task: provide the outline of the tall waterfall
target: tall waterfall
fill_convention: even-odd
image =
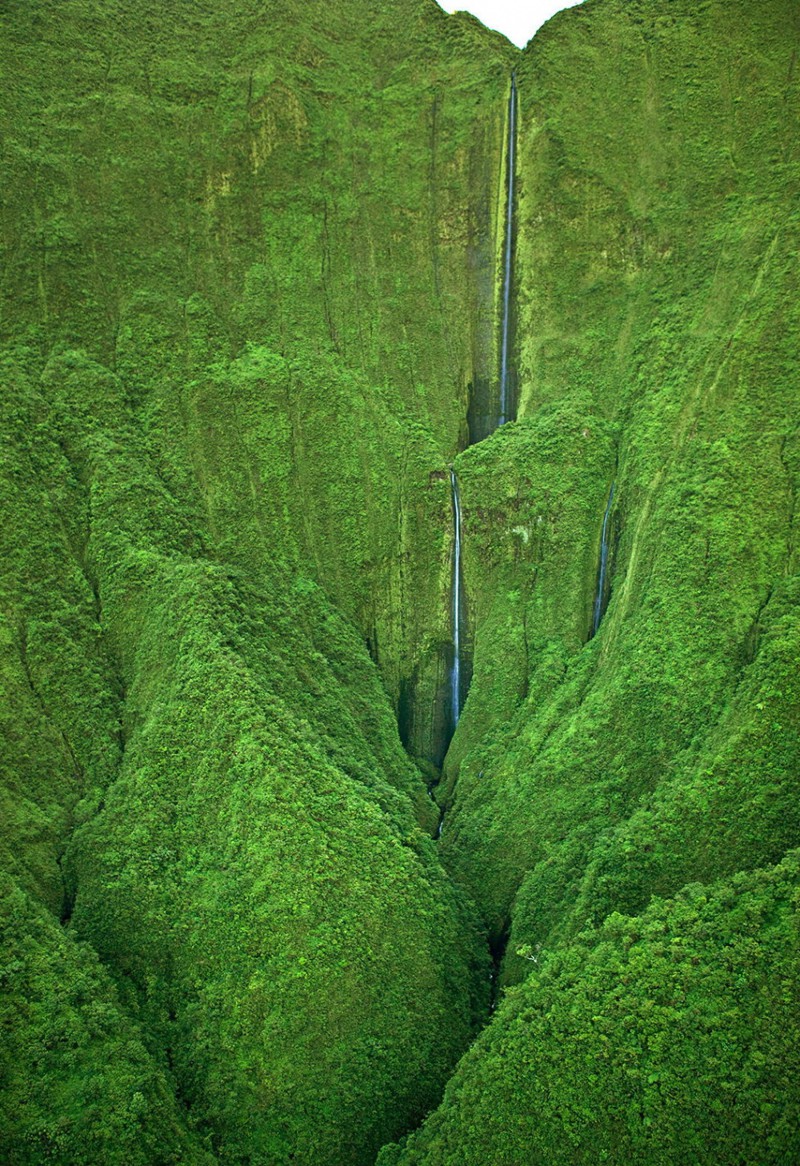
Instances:
[[[510,310],[511,302],[515,179],[517,100],[516,75],[512,71],[508,111],[508,133],[506,166],[507,184],[506,214],[503,271],[500,376],[500,404],[499,425],[503,425],[510,419],[511,405],[509,387]]]
[[[604,611],[604,603],[608,562],[609,545],[608,540],[608,529],[611,510],[613,502],[615,485],[612,484],[604,516],[602,528],[600,561],[597,586],[593,612],[592,637],[597,633]]]
[[[451,702],[453,728],[458,722],[461,711],[461,689],[462,655],[461,633],[462,629],[463,609],[461,561],[461,512],[458,482],[455,472],[451,467],[450,472],[454,519],[454,547],[451,598],[451,611],[453,646],[453,660],[451,672]]]
[[[514,406],[509,364],[511,345],[512,286],[514,241],[515,167],[518,105],[516,75],[512,72],[508,108],[506,160],[506,208],[502,276],[502,304],[499,391],[499,410],[493,393],[477,414],[477,424],[470,423],[471,440],[480,440],[513,417]],[[461,508],[458,481],[455,471],[451,467],[450,474],[454,530],[454,548],[451,587],[452,660],[449,679],[449,734],[454,732],[461,714],[464,693],[469,684],[471,665],[469,654],[465,654],[463,640],[466,623],[461,561]]]

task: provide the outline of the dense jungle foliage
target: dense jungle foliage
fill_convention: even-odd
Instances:
[[[433,0],[171,0],[6,0],[0,11],[1,262],[0,655],[0,1159],[12,1166],[424,1166],[614,1163],[794,1166],[800,1159],[800,936],[800,576],[794,523],[800,463],[800,134],[800,9],[793,0],[589,0],[552,18],[522,53],[464,13],[448,17]],[[519,88],[512,321],[517,420],[469,446],[469,418],[497,393],[510,70]],[[452,550],[451,462],[459,474],[471,689],[452,743],[447,732]],[[603,522],[612,485],[603,620],[592,635]]]

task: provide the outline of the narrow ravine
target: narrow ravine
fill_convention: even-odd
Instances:
[[[475,444],[489,436],[515,416],[510,358],[513,347],[512,296],[514,265],[515,178],[518,101],[516,74],[512,71],[507,110],[506,172],[506,205],[502,247],[500,341],[499,361],[495,392],[492,396],[491,413],[483,415],[484,427],[477,438],[471,437],[468,444]],[[443,752],[445,756],[456,731],[468,693],[471,676],[471,661],[466,646],[468,638],[467,609],[462,566],[462,515],[459,483],[455,467],[451,465],[450,472],[452,518],[453,526],[450,607],[450,626],[451,652],[448,680],[446,730]],[[442,807],[436,837],[441,835],[446,810]]]
[[[609,595],[607,586],[608,578],[609,544],[609,524],[615,492],[615,484],[612,483],[604,515],[602,527],[600,555],[596,592],[593,608],[592,626],[590,638],[596,635],[608,604]]]

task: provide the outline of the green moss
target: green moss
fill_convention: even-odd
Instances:
[[[528,50],[519,69],[521,111],[519,232],[521,420],[462,458],[464,508],[475,535],[467,541],[468,594],[475,621],[475,683],[448,765],[457,793],[444,835],[448,866],[469,887],[495,936],[503,935],[512,917],[520,941],[546,942],[571,913],[593,848],[678,772],[702,772],[726,733],[733,752],[740,725],[758,736],[758,697],[742,682],[746,645],[769,594],[795,566],[791,527],[796,486],[794,451],[797,220],[783,168],[763,170],[742,127],[758,127],[759,150],[787,157],[784,105],[797,99],[781,48],[782,4],[754,13],[675,7],[663,16],[640,7],[598,3],[571,10],[550,23]],[[597,637],[587,644],[604,506],[611,480],[616,480],[610,606]],[[684,819],[667,847],[669,860],[704,847],[705,828]],[[728,63],[734,45],[751,45],[751,82],[734,100]],[[731,164],[713,149],[713,135],[739,143],[741,164],[726,184],[719,177]],[[789,782],[795,745],[791,730],[786,749],[767,747],[783,782]],[[636,908],[664,884],[641,883]],[[721,862],[702,866],[711,879],[733,868]],[[787,818],[783,846],[799,841]],[[783,852],[753,847],[768,862]],[[528,425],[538,444],[522,444]],[[618,905],[611,892],[600,910]]]
[[[9,436],[3,571],[4,863],[100,956],[153,1058],[221,1161],[370,1162],[381,1143],[414,1124],[434,1102],[485,1007],[486,956],[471,910],[445,877],[430,837],[438,816],[418,770],[401,748],[393,706],[412,681],[420,709],[436,689],[446,622],[448,498],[438,476],[461,436],[473,366],[490,358],[461,321],[476,318],[480,284],[491,264],[495,160],[501,148],[507,43],[474,24],[410,0],[364,25],[359,7],[235,2],[225,6],[181,2],[165,25],[148,4],[15,4],[2,15],[2,50],[18,78],[0,103],[9,167],[0,216],[4,340],[13,345],[3,399]],[[432,719],[418,714],[407,743],[422,758],[432,749]],[[42,1121],[59,1121],[57,1096],[46,1096]]]
[[[521,57],[501,38],[427,0],[400,0],[364,15],[357,3],[176,0],[166,20],[146,2],[9,0],[0,18],[0,51],[15,82],[0,93],[0,129],[8,157],[0,208],[3,460],[0,574],[0,860],[11,881],[5,946],[21,987],[8,997],[7,1155],[11,1161],[172,1161],[366,1163],[424,1118],[487,1011],[486,930],[497,954],[511,935],[499,983],[526,982],[502,1002],[421,1135],[381,1153],[387,1162],[639,1161],[797,1157],[786,996],[797,982],[787,904],[794,866],[768,870],[800,842],[792,788],[797,767],[797,75],[789,44],[799,17],[790,1],[590,0],[553,18]],[[515,320],[520,419],[463,453],[469,409],[495,376],[508,74],[516,61],[520,95]],[[433,800],[450,645],[451,507],[448,466],[455,458],[461,489],[472,687],[435,795],[447,812],[438,848]],[[597,635],[589,638],[603,517],[612,481],[610,600]]]

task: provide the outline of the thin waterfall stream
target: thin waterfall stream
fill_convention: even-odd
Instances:
[[[604,515],[602,529],[600,559],[597,586],[593,609],[592,636],[596,635],[607,605],[606,590],[609,550],[608,528],[614,498],[615,484],[612,483]]]
[[[465,624],[465,608],[461,557],[462,539],[461,505],[458,480],[455,470],[450,466],[451,495],[454,533],[451,579],[451,610],[452,656],[449,678],[449,740],[454,735],[462,710],[464,690],[468,685],[469,679],[463,658],[463,635]],[[435,835],[437,839],[441,837],[446,810],[446,806],[440,806],[439,819]]]
[[[516,73],[512,71],[508,111],[508,134],[506,167],[507,183],[506,212],[503,267],[501,337],[500,372],[500,404],[498,425],[503,426],[511,417],[511,405],[509,389],[509,365],[511,298],[513,267],[515,171],[516,144],[517,100]]]
[[[516,73],[512,72],[508,104],[506,158],[506,205],[502,268],[502,308],[500,346],[498,411],[488,433],[492,432],[512,419],[513,407],[510,372],[512,293],[514,245],[515,176],[518,98],[517,94]],[[460,718],[464,701],[464,689],[468,681],[463,654],[465,622],[465,608],[461,560],[462,528],[459,486],[455,471],[451,466],[450,474],[454,530],[451,593],[452,662],[450,672],[450,737],[454,734]]]

